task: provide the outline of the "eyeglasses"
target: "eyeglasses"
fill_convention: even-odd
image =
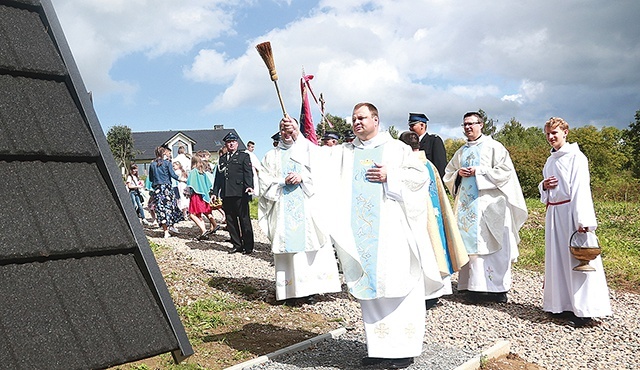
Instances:
[[[462,128],[463,127],[470,126],[477,124],[481,124],[481,122],[465,122],[461,123]]]

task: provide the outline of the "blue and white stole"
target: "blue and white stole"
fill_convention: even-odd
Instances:
[[[374,166],[374,163],[380,163],[382,158],[383,145],[369,149],[354,148],[354,153],[351,210],[351,225],[357,250],[364,273],[363,277],[353,286],[352,290],[355,296],[365,298],[375,298],[377,293],[377,271],[380,216],[380,209],[382,201],[383,187],[381,183],[369,182],[366,178],[366,171]]]
[[[478,239],[478,230],[480,218],[478,212],[478,188],[475,176],[473,177],[463,177],[460,185],[457,212],[458,224],[462,239],[466,249],[469,254],[478,254],[478,249],[477,245]],[[462,150],[461,161],[461,167],[474,167],[480,165],[480,156],[482,143],[475,145],[465,145]]]
[[[454,273],[448,246],[443,219],[437,185],[437,180],[435,176],[439,176],[438,172],[433,170],[435,167],[428,164],[425,165],[429,173],[429,194],[434,210],[440,236],[444,250],[444,254],[450,275]]]
[[[306,241],[305,222],[304,193],[300,184],[288,184],[284,186],[282,194],[284,226],[284,231],[283,244],[285,253],[292,253],[305,251]],[[291,150],[280,150],[281,156],[282,177],[286,177],[289,173],[300,173],[302,165],[290,159],[291,154]]]

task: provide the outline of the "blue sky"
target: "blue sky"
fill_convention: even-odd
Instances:
[[[314,1],[286,0],[52,0],[87,89],[92,91],[95,109],[105,132],[113,125],[127,125],[134,131],[205,129],[221,124],[237,130],[244,141],[254,140],[259,157],[271,148],[271,138],[282,113],[268,71],[254,47],[262,41],[271,41],[286,109],[293,116],[299,116],[300,103],[299,80],[302,68],[315,76],[311,86],[325,97],[328,113],[348,118],[355,103],[369,100],[379,108],[382,125],[405,130],[409,112],[425,112],[430,118],[429,130],[447,138],[461,138],[460,119],[466,111],[482,109],[501,124],[514,117],[526,126],[542,126],[550,116],[562,116],[574,127],[585,125],[627,127],[640,107],[640,2],[633,0],[606,1],[506,0],[479,1],[401,0],[390,1],[328,0]],[[314,121],[319,122],[319,109],[314,108]]]

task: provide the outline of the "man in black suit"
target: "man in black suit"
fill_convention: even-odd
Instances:
[[[427,134],[427,123],[429,120],[425,114],[421,113],[409,113],[409,129],[419,135],[420,141],[420,145],[419,149],[425,152],[427,159],[433,163],[439,172],[441,179],[444,175],[447,162],[446,153],[443,141],[437,134]]]
[[[233,247],[231,253],[240,252],[244,254],[252,253],[254,245],[254,238],[249,209],[249,203],[254,189],[252,167],[249,155],[245,152],[238,151],[238,138],[235,133],[231,132],[223,138],[227,152],[219,160],[219,166],[214,183],[214,194],[221,197],[223,202],[223,209],[226,215],[226,223]]]

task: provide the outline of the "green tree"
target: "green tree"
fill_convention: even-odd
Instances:
[[[118,166],[126,169],[129,163],[135,159],[134,150],[134,144],[131,129],[127,126],[116,125],[110,128],[107,133],[107,141],[110,147],[111,151]]]
[[[455,139],[449,138],[445,140],[444,139],[444,144],[447,157],[447,161],[450,161],[456,151],[466,143],[466,139]]]
[[[527,198],[539,198],[538,185],[542,179],[542,171],[550,150],[546,147],[539,147],[529,148],[521,146],[506,146],[511,158],[522,189],[523,195]]]
[[[395,138],[393,139],[398,139],[399,135],[399,131],[396,129],[394,125],[393,125],[388,128],[388,131],[391,137]]]
[[[591,125],[570,129],[567,142],[576,142],[589,161],[592,189],[595,197],[604,200],[621,200],[631,196],[636,197],[638,192],[637,183],[629,170],[631,160],[624,140],[625,132],[614,127],[605,127],[599,130]]]
[[[498,120],[490,119],[489,119],[484,110],[480,109],[479,108],[478,112],[482,118],[485,123],[482,132],[485,135],[492,136],[497,130],[497,126]]]
[[[538,185],[542,178],[542,169],[549,152],[549,146],[546,142],[544,134],[541,128],[535,127],[526,128],[513,116],[502,128],[493,135],[494,139],[502,143],[508,150],[513,163],[525,197],[538,197]]]
[[[630,123],[628,129],[623,130],[623,143],[624,149],[629,155],[629,161],[627,165],[635,178],[640,178],[640,110],[635,111],[635,121]]]
[[[332,127],[327,123],[319,123],[316,127],[316,134],[319,140],[323,137],[325,132],[330,131],[336,132],[340,134],[341,138],[339,142],[343,142],[346,133],[352,130],[351,125],[343,118],[329,114],[326,114],[326,117],[333,127]]]
[[[589,160],[590,172],[592,180],[600,180],[607,181],[613,172],[619,172],[619,162],[616,160],[618,156],[613,147],[612,143],[607,142],[602,134],[602,132],[592,125],[581,127],[571,128],[567,137],[567,142],[577,142],[581,150]]]
[[[502,143],[506,147],[516,146],[524,148],[530,148],[547,147],[548,145],[546,141],[544,133],[542,129],[538,127],[532,127],[526,128],[518,121],[513,116],[498,132],[493,135],[494,139]]]

